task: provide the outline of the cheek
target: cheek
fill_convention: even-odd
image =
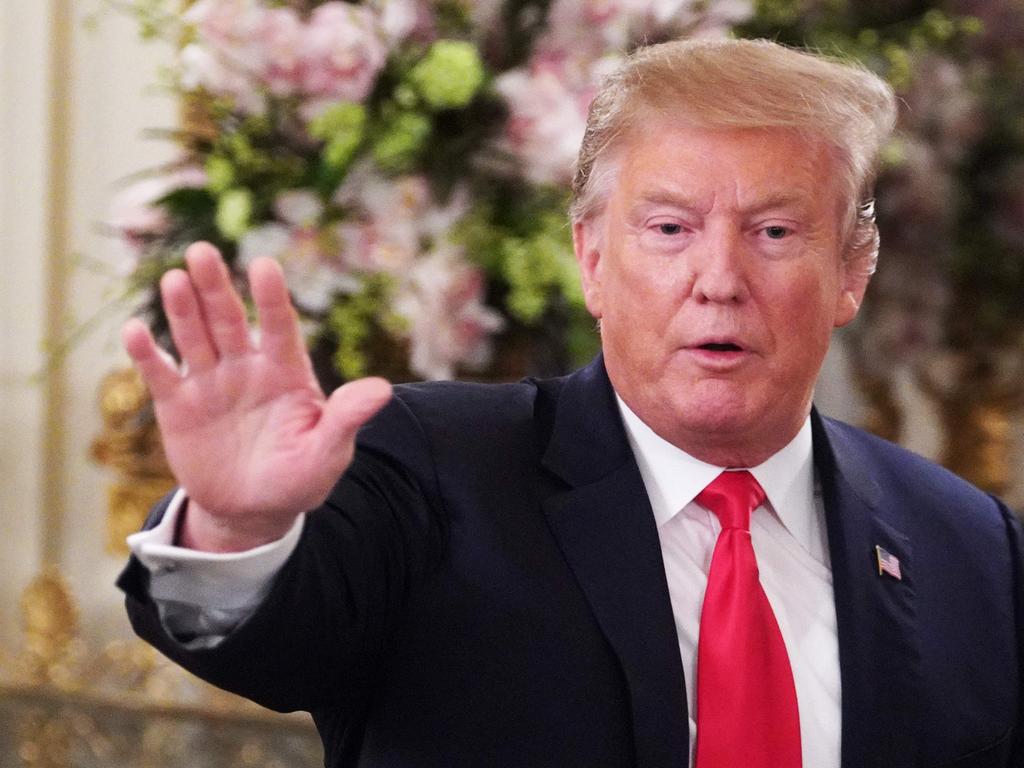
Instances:
[[[830,281],[819,276],[821,281],[801,275],[789,283],[789,288],[767,301],[771,318],[770,323],[776,343],[786,348],[784,352],[787,358],[813,361],[821,357],[827,348],[836,319],[836,294]]]

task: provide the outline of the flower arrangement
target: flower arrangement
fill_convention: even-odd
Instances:
[[[881,268],[849,343],[873,375],[884,376],[944,350],[985,350],[991,358],[1019,345],[1024,328],[1024,274],[1019,172],[1024,156],[1024,98],[1014,85],[1024,74],[1024,11],[1011,0],[942,0],[933,4],[867,4],[844,0],[260,0],[196,0],[182,12],[179,0],[104,0],[136,14],[144,33],[165,38],[179,51],[166,81],[189,104],[180,161],[123,191],[111,219],[132,254],[127,272],[158,334],[166,327],[153,288],[163,271],[178,264],[185,244],[200,237],[218,244],[241,282],[246,263],[261,253],[280,259],[321,367],[347,379],[371,371],[406,377],[437,378],[471,374],[527,345],[534,353],[514,366],[517,372],[558,373],[589,357],[598,343],[577,285],[565,212],[572,162],[584,128],[587,106],[601,76],[635,45],[686,35],[765,36],[858,59],[893,82],[903,101],[900,137],[888,148],[877,199],[883,246]]]
[[[155,331],[166,326],[154,289],[161,273],[180,263],[185,244],[200,238],[218,245],[241,284],[246,264],[261,254],[279,259],[313,346],[344,379],[381,371],[396,377],[444,378],[483,370],[497,345],[534,340],[546,351],[519,364],[520,372],[560,371],[592,355],[597,341],[578,286],[565,212],[572,167],[591,97],[601,75],[637,43],[688,34],[721,34],[753,13],[748,0],[370,0],[362,1],[197,0],[180,13],[178,1],[139,0],[117,4],[137,15],[144,31],[179,45],[167,81],[189,106],[180,160],[124,190],[114,202],[111,222],[129,248],[129,283],[141,293]]]

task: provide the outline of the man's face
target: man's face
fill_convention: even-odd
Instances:
[[[613,386],[629,407],[661,436],[700,459],[721,465],[750,466],[761,462],[793,438],[809,412],[814,383],[826,353],[832,329],[852,321],[864,292],[867,277],[845,267],[840,257],[841,222],[837,165],[829,149],[783,129],[702,129],[655,122],[618,148],[618,176],[603,213],[573,228],[588,309],[600,320],[605,361]]]

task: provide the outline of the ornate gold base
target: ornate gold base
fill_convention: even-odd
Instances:
[[[95,461],[115,469],[116,477],[107,489],[108,510],[106,546],[111,555],[128,556],[125,540],[128,535],[140,529],[149,510],[157,500],[173,488],[174,479],[164,457],[157,426],[152,417],[148,392],[134,369],[120,369],[108,374],[100,384],[99,401],[104,426],[103,431],[93,442],[90,452]]]
[[[0,765],[24,768],[217,768],[228,766],[255,768],[311,768],[322,763],[322,751],[308,715],[278,715],[200,682],[139,641],[110,643],[102,652],[93,653],[79,636],[78,609],[63,577],[54,569],[47,569],[29,584],[21,599],[25,648],[16,656],[0,654]]]

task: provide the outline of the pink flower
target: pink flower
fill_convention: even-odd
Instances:
[[[332,201],[351,210],[352,218],[337,227],[343,243],[343,259],[354,270],[402,275],[410,269],[413,263],[462,217],[469,209],[468,195],[462,190],[456,190],[445,206],[438,205],[432,195],[426,178],[422,176],[408,176],[392,179],[380,175],[368,163],[353,167]]]
[[[291,7],[268,8],[254,0],[199,0],[185,15],[185,20],[196,27],[197,39],[184,48],[181,55],[182,83],[187,90],[202,87],[218,95],[233,98],[241,111],[260,112],[263,108],[261,86],[277,96],[302,95],[317,100],[362,100],[369,94],[378,73],[386,62],[387,50],[383,33],[398,39],[412,31],[414,8],[402,6],[414,0],[389,0],[382,10],[388,13],[384,27],[372,8],[334,1],[318,6],[305,24]]]
[[[377,30],[377,19],[371,9],[342,2],[327,2],[315,9],[305,30],[302,55],[303,63],[303,92],[311,96],[324,96],[353,101],[362,101],[372,89],[376,76],[386,62],[387,49]]]
[[[336,244],[329,234],[310,227],[290,227],[284,224],[270,223],[252,229],[245,233],[239,244],[239,262],[245,267],[257,257],[266,256],[276,259],[281,264],[287,286],[297,306],[310,312],[324,312],[330,307],[336,293],[350,293],[359,290],[360,281],[348,272],[337,258]]]
[[[282,96],[292,95],[300,89],[304,78],[302,53],[304,38],[304,27],[300,18],[292,8],[272,8],[264,12],[258,32],[258,43],[263,53],[263,59],[260,77],[275,95]]]
[[[237,48],[243,42],[257,36],[265,10],[262,3],[257,0],[199,0],[190,6],[183,16],[185,22],[196,27],[201,38],[210,46],[224,50]]]
[[[167,173],[145,178],[127,187],[115,196],[111,202],[107,223],[119,231],[122,237],[132,245],[138,247],[147,239],[165,235],[169,221],[166,209],[156,203],[175,190],[187,188],[202,188],[206,183],[206,174],[201,168],[194,166],[185,166]]]
[[[195,27],[196,39],[184,47],[179,55],[181,86],[187,90],[203,88],[215,95],[233,99],[241,112],[260,113],[264,108],[263,98],[254,85],[262,71],[266,56],[260,36],[267,10],[256,0],[198,0],[184,15],[184,20]]]
[[[244,267],[259,256],[267,256],[275,259],[281,263],[286,282],[294,300],[300,308],[313,312],[326,312],[337,293],[350,293],[359,290],[360,281],[352,275],[340,257],[341,245],[333,228],[321,229],[318,222],[324,206],[315,193],[309,190],[288,190],[278,195],[274,202],[274,209],[282,223],[272,222],[253,228],[244,235],[239,244],[239,261]]]
[[[319,197],[314,191],[307,189],[290,189],[279,193],[275,198],[273,205],[275,214],[284,222],[297,227],[312,227],[316,225],[323,211],[324,207]]]
[[[685,33],[691,36],[719,36],[728,32],[733,26],[750,18],[754,11],[752,0],[711,0],[707,2],[696,2],[692,0],[627,0],[629,12],[635,32],[640,34],[655,33],[676,35]]]
[[[537,45],[537,50],[542,53],[552,50],[572,50],[588,58],[597,58],[607,49],[624,49],[630,41],[631,18],[622,0],[554,0],[549,10],[547,30]]]
[[[490,336],[501,329],[504,323],[500,315],[483,304],[485,284],[482,271],[464,261],[460,252],[450,247],[441,247],[416,263],[393,303],[395,310],[409,321],[410,369],[415,373],[429,379],[451,378],[459,366],[479,370],[489,362],[491,351]]]
[[[119,273],[125,276],[131,275],[145,256],[147,247],[166,235],[171,222],[167,210],[157,202],[175,190],[189,188],[202,188],[206,182],[206,175],[201,168],[194,166],[184,166],[169,172],[148,177],[134,183],[123,189],[112,199],[105,222],[119,233],[122,257],[117,268]]]
[[[179,55],[180,79],[181,86],[187,91],[202,88],[215,95],[232,98],[240,111],[255,114],[260,113],[265,109],[264,101],[258,90],[253,87],[251,74],[197,43],[191,43],[183,48]]]
[[[497,79],[495,87],[507,102],[510,112],[505,135],[500,147],[520,160],[523,165],[523,175],[533,183],[567,184],[571,179],[573,164],[586,127],[586,112],[595,90],[590,82],[571,83],[564,75],[564,68],[554,64],[554,59],[547,59],[531,70],[519,69],[506,72]]]
[[[423,37],[425,32],[428,39],[433,39],[433,19],[429,8],[420,0],[378,0],[370,4],[377,10],[380,30],[384,39],[390,46],[394,47],[410,36]]]
[[[947,57],[931,54],[916,62],[913,81],[908,91],[904,94],[903,127],[918,135],[925,136],[934,147],[942,161],[951,165],[957,163],[974,145],[986,128],[982,107],[976,94],[971,91],[966,72],[956,63]]]

